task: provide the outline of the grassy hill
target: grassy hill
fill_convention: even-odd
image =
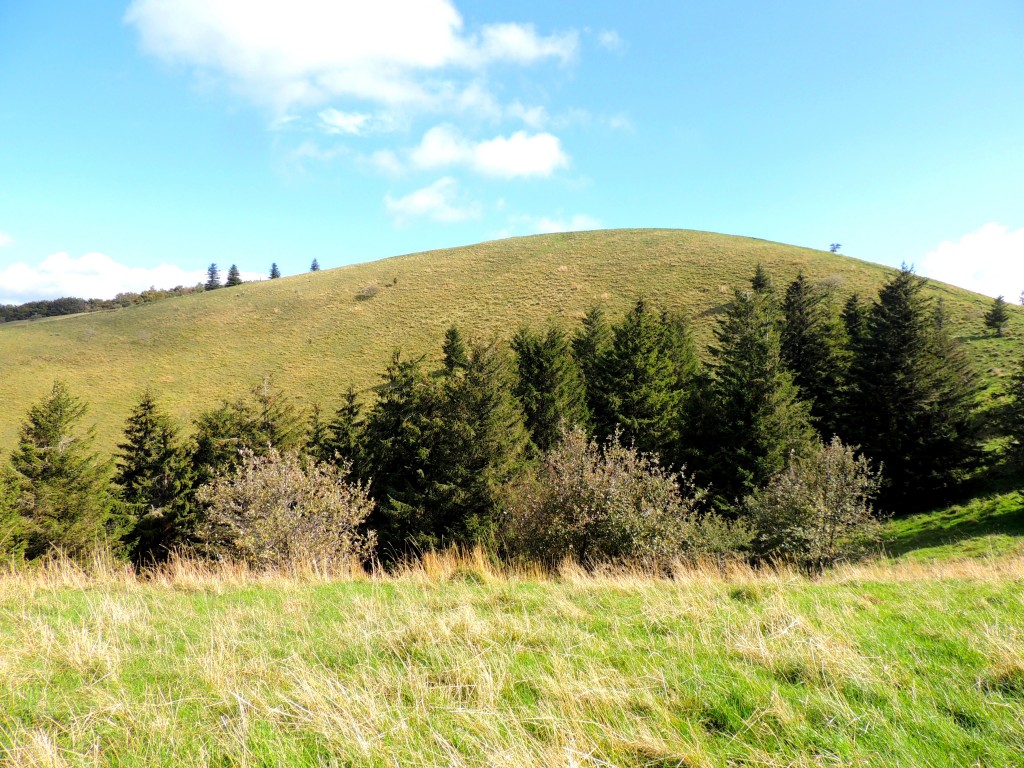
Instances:
[[[509,335],[520,323],[539,324],[550,318],[573,327],[586,309],[601,302],[613,316],[622,313],[639,293],[692,315],[702,345],[710,340],[714,317],[736,287],[746,283],[758,262],[763,262],[780,284],[802,270],[812,278],[833,281],[843,295],[856,291],[871,297],[891,269],[843,256],[748,238],[679,230],[615,230],[524,237],[416,254],[173,299],[115,311],[0,325],[0,397],[6,406],[0,413],[0,450],[12,447],[27,408],[47,393],[55,377],[65,378],[74,393],[91,402],[89,420],[97,424],[101,448],[111,449],[131,407],[147,386],[182,424],[224,397],[238,396],[269,373],[282,388],[306,402],[333,408],[350,382],[362,390],[373,386],[395,347],[410,355],[437,354],[444,329],[454,322],[469,336]],[[1008,335],[1001,340],[987,336],[981,319],[991,300],[948,285],[933,285],[947,305],[956,334],[969,344],[982,373],[993,380],[1011,367],[1024,331],[1024,315],[1014,307]]]

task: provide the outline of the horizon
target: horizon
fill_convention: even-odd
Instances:
[[[554,6],[532,1],[498,9],[481,2],[389,0],[375,5],[308,0],[252,6],[227,0],[103,0],[86,8],[47,1],[0,9],[0,304],[71,296],[88,299],[203,282],[208,264],[237,265],[246,280],[265,278],[273,261],[285,276],[305,272],[315,258],[324,269],[515,236],[592,229],[692,229],[808,247],[895,267],[912,263],[920,275],[1014,302],[1024,287],[1024,206],[1018,183],[1024,172],[1018,125],[1024,124],[1024,7],[1010,0],[895,8],[879,0],[839,10],[804,1],[780,10],[749,3],[646,4],[638,8]]]

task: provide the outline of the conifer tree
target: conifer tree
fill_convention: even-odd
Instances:
[[[164,559],[174,546],[185,542],[191,537],[186,524],[190,511],[189,495],[192,485],[190,457],[168,415],[159,409],[151,394],[148,390],[132,411],[125,425],[123,442],[119,443],[114,479],[132,520],[126,538],[131,557],[137,564]]]
[[[25,540],[23,520],[19,510],[20,490],[17,476],[9,465],[0,466],[0,558],[16,557],[24,554]]]
[[[315,257],[312,262],[310,267],[310,271],[313,272],[320,271],[320,266],[318,261]]]
[[[26,539],[26,554],[31,557],[45,553],[52,546],[73,554],[83,552],[103,540],[113,522],[113,502],[109,488],[110,464],[101,460],[92,449],[95,429],[81,430],[79,424],[88,409],[85,402],[73,396],[63,382],[56,380],[50,393],[43,401],[32,406],[20,430],[18,444],[10,459],[20,489],[19,512],[22,517]]]
[[[841,430],[841,395],[848,363],[844,332],[839,318],[833,310],[830,293],[812,284],[801,272],[787,289],[783,306],[783,326],[781,340],[782,359],[800,390],[801,397],[809,402],[813,419],[823,437],[829,439]]]
[[[276,263],[272,263],[269,275],[270,279],[276,279],[281,277],[281,273]]]
[[[362,432],[361,407],[357,400],[357,395],[353,387],[349,386],[343,396],[343,401],[329,425],[326,446],[329,456],[329,460],[335,463],[350,463],[352,474],[358,477],[362,471]]]
[[[871,308],[861,300],[858,294],[854,293],[845,302],[841,315],[848,342],[850,353],[854,355],[867,338],[868,334],[868,319]]]
[[[229,269],[226,281],[225,286],[230,287],[240,285],[243,283],[238,267],[233,263]]]
[[[977,457],[977,426],[973,411],[978,381],[961,349],[941,325],[931,301],[923,292],[925,281],[905,267],[882,287],[868,317],[866,336],[855,352],[851,367],[850,424],[852,439],[882,470],[892,483],[882,492],[887,503],[919,504],[939,497]]]
[[[442,365],[446,374],[452,375],[461,370],[465,370],[468,365],[468,359],[466,349],[459,330],[455,325],[451,325],[446,331],[442,348],[443,358]]]
[[[1003,295],[1000,295],[994,299],[991,307],[984,317],[985,326],[995,331],[997,336],[1002,337],[1002,331],[1009,319],[1009,315]]]
[[[600,360],[599,386],[603,389],[600,399],[604,405],[603,420],[597,423],[597,434],[604,439],[620,430],[622,442],[634,444],[641,452],[663,455],[678,443],[684,397],[696,368],[696,355],[685,324],[682,320],[657,311],[642,297],[613,330],[612,343]]]
[[[216,263],[211,263],[207,271],[207,281],[204,286],[206,290],[214,290],[221,287],[219,270]]]
[[[601,362],[612,343],[612,332],[603,310],[599,305],[595,305],[583,318],[582,325],[572,339],[571,344],[573,356],[584,378],[587,409],[594,424],[603,424],[608,422],[606,402],[603,401],[605,386],[602,380],[603,371]]]
[[[326,446],[328,438],[328,424],[324,421],[319,403],[313,403],[310,410],[310,417],[305,446],[305,453],[316,461],[321,462],[330,461]]]
[[[751,288],[756,293],[764,295],[774,294],[774,287],[772,279],[763,264],[759,262],[756,266],[754,274],[751,279]]]
[[[1007,393],[1009,399],[1004,423],[1007,435],[1009,439],[1006,449],[1006,456],[1012,464],[1018,467],[1024,466],[1024,358],[1022,358],[1010,380]]]
[[[511,343],[516,358],[517,382],[515,393],[523,407],[527,428],[534,446],[541,453],[546,452],[558,442],[563,430],[586,424],[588,420],[585,385],[582,375],[572,355],[568,340],[560,329],[552,326],[542,336],[524,327],[517,332]]]
[[[707,401],[713,412],[705,427],[702,467],[695,467],[711,486],[717,505],[729,505],[760,486],[785,467],[790,455],[807,449],[814,437],[809,422],[809,406],[798,397],[798,389],[782,362],[779,326],[775,304],[770,295],[753,291],[737,291],[715,331],[717,345],[712,348],[712,376]]]

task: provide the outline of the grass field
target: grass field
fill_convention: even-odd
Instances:
[[[571,569],[557,578],[497,573],[477,560],[440,557],[395,576],[320,578],[310,574],[256,578],[231,568],[211,573],[184,564],[146,582],[110,567],[90,577],[65,564],[40,572],[0,575],[0,760],[11,765],[197,766],[342,765],[462,766],[1019,765],[1024,744],[1024,559],[1017,557],[936,563],[882,563],[842,569],[817,582],[786,572],[689,570],[669,580],[627,575],[586,576]]]
[[[471,337],[509,336],[520,323],[540,324],[550,319],[574,328],[583,312],[598,302],[617,316],[641,293],[692,316],[702,346],[710,340],[715,316],[737,286],[745,285],[758,262],[763,262],[782,285],[801,270],[813,278],[835,282],[842,296],[855,291],[871,297],[889,272],[886,268],[848,257],[753,239],[681,230],[616,230],[515,238],[461,248],[416,254],[189,296],[116,311],[0,325],[0,400],[0,450],[11,448],[28,407],[46,394],[56,376],[67,380],[73,392],[91,403],[90,421],[97,424],[101,449],[112,449],[130,409],[147,386],[183,425],[221,398],[236,397],[270,373],[278,385],[307,404],[317,402],[332,410],[350,383],[363,390],[375,385],[393,349],[438,357],[444,330],[453,322]],[[1008,334],[1000,340],[984,333],[982,317],[991,300],[953,287],[936,284],[934,291],[944,299],[956,334],[968,343],[981,373],[991,385],[1016,362],[1024,329],[1024,313],[1014,306]]]

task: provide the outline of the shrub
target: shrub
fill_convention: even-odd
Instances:
[[[380,287],[375,283],[371,283],[358,291],[355,296],[356,300],[361,301],[365,301],[371,299],[380,293]]]
[[[765,487],[745,499],[745,508],[755,532],[755,546],[762,556],[794,560],[810,572],[818,572],[840,560],[855,557],[880,538],[880,522],[871,505],[881,483],[881,472],[873,470],[868,459],[834,437],[829,444],[820,444],[805,457],[792,456],[787,469],[774,476]]]
[[[312,562],[320,566],[344,565],[356,558],[367,558],[376,540],[373,532],[363,533],[358,529],[374,507],[364,486],[346,482],[334,466],[323,464],[303,466],[295,452],[281,454],[271,447],[266,457],[243,451],[239,465],[232,474],[219,477],[198,490],[197,499],[207,507],[207,517],[200,536],[204,549],[210,554],[234,557],[260,568],[280,567],[299,562]]]
[[[704,492],[695,488],[683,473],[673,474],[659,464],[657,457],[621,444],[616,434],[603,447],[588,438],[580,428],[563,431],[561,441],[547,454],[538,470],[512,487],[505,530],[507,544],[514,553],[554,564],[567,557],[588,565],[611,561],[665,566],[676,560],[736,552],[750,540],[744,524],[729,524],[715,514],[700,514]]]

